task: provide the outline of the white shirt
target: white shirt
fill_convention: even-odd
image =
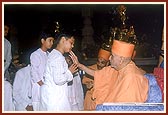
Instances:
[[[31,70],[30,65],[29,65],[25,67],[20,69],[20,70],[17,71],[15,77],[13,85],[13,97],[15,106],[15,110],[18,111],[24,111],[27,106],[28,105],[32,104],[31,95],[31,81],[30,68]]]
[[[82,85],[81,80],[79,73],[78,71],[75,75],[74,79],[73,77],[73,81],[72,85],[68,86],[69,92],[68,90],[69,94],[69,98],[72,110],[76,111],[83,110],[84,110],[83,101],[84,103],[84,94]]]
[[[32,101],[35,102],[39,102],[40,100],[40,85],[36,82],[39,82],[41,79],[43,82],[43,76],[45,69],[48,56],[47,57],[47,52],[42,51],[42,49],[40,48],[38,49],[32,53],[30,57],[31,69],[32,85]]]
[[[12,95],[12,86],[8,81],[4,81],[4,111],[14,111],[14,107]]]
[[[67,82],[71,81],[73,78],[73,76],[71,72],[69,71],[68,66],[66,62],[65,57],[57,50],[53,49],[49,55],[46,67],[46,71],[44,77],[44,83],[41,87],[41,106],[40,110],[45,111],[69,111],[71,110],[70,103],[68,97],[68,89]]]
[[[12,59],[11,48],[11,44],[5,37],[4,39],[4,72],[7,70],[10,64]]]

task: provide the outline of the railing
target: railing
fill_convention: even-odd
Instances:
[[[154,57],[150,57],[148,58],[135,58],[134,60],[135,64],[139,66],[140,64],[140,66],[149,65],[157,65],[158,63],[158,59],[157,59]],[[96,63],[97,59],[98,58],[88,58],[87,62],[86,60],[86,65],[91,65]]]
[[[135,58],[134,61],[136,64],[137,65],[157,65],[158,63],[158,59],[157,59],[154,57],[151,57],[147,58]]]

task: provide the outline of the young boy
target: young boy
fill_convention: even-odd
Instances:
[[[40,88],[41,98],[40,110],[45,111],[68,111],[72,110],[71,107],[68,95],[68,87],[67,83],[73,79],[73,73],[77,72],[77,66],[76,64],[72,64],[68,69],[68,64],[67,64],[64,56],[62,55],[67,52],[71,52],[71,51],[74,46],[74,38],[71,37],[71,36],[64,34],[62,34],[58,36],[55,43],[56,47],[52,50],[48,57],[48,60],[46,66],[46,70],[44,76],[44,85]]]
[[[42,32],[40,38],[41,43],[41,47],[39,48],[31,54],[30,58],[31,68],[32,84],[32,102],[34,111],[39,111],[40,97],[40,87],[43,83],[43,75],[45,70],[46,64],[48,57],[48,53],[50,52],[46,51],[51,48],[53,44],[54,40],[54,32],[53,32],[49,30],[45,30],[43,31]]]

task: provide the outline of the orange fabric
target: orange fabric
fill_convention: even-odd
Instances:
[[[92,93],[93,95],[94,88],[90,89],[92,90],[87,90],[84,101],[84,110],[94,110],[95,108],[95,101],[91,99],[92,97]],[[93,80],[85,76],[83,76],[82,83],[86,85],[90,82],[93,82]],[[97,64],[95,64],[93,65],[87,67],[94,70],[97,70]]]
[[[127,57],[131,57],[133,54],[134,49],[135,45],[121,41],[117,40],[113,40],[112,51],[113,53],[119,55],[120,56]]]
[[[110,52],[101,48],[99,51],[98,56],[99,57],[100,57],[106,60],[109,60],[109,58],[111,54]]]
[[[91,111],[89,110],[94,110],[95,108],[96,103],[95,103],[93,99],[92,101],[92,97],[94,89],[93,87],[92,89],[87,91],[85,96],[84,103],[84,110]]]
[[[110,67],[110,66],[106,67],[105,67],[101,70],[95,72],[94,77],[94,86],[95,90],[94,90],[92,98],[96,98],[95,103],[98,104],[103,104],[101,103],[106,102],[106,98],[110,92],[109,88],[114,85],[117,77],[115,77],[119,74],[118,73],[115,69]]]
[[[85,76],[83,76],[82,83],[86,85],[87,83],[92,82],[93,82],[93,80]]]
[[[96,105],[99,104],[101,104],[107,102],[114,102],[112,103],[119,102],[145,102],[147,98],[148,90],[148,82],[147,78],[145,78],[143,73],[142,72],[134,63],[135,62],[130,62],[128,65],[121,70],[117,72],[117,71],[110,67],[106,67],[99,71],[96,71],[94,77],[94,87],[93,98],[96,98]]]

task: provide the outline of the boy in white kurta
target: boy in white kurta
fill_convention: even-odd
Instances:
[[[51,48],[53,44],[54,38],[54,31],[52,34],[52,31],[46,30],[44,30],[41,34],[40,38],[41,40],[41,47],[32,53],[30,57],[31,69],[32,85],[32,102],[34,111],[39,111],[40,97],[40,87],[43,83],[43,76],[45,69],[48,56],[48,52],[49,53],[47,50]]]
[[[13,85],[13,97],[15,106],[15,110],[18,111],[29,111],[33,110],[32,104],[31,93],[31,81],[30,68],[31,70],[30,65],[29,65],[25,67],[24,67],[17,71],[15,77]]]
[[[46,71],[44,75],[44,83],[41,87],[41,99],[40,110],[45,111],[71,111],[70,102],[69,103],[68,92],[68,88],[67,83],[73,79],[73,75],[72,74],[77,71],[77,65],[73,64],[68,68],[68,64],[67,64],[64,56],[62,55],[66,52],[70,52],[72,48],[74,43],[74,39],[64,34],[62,34],[57,38],[56,43],[56,48],[52,50],[48,57],[48,59],[46,67]]]

